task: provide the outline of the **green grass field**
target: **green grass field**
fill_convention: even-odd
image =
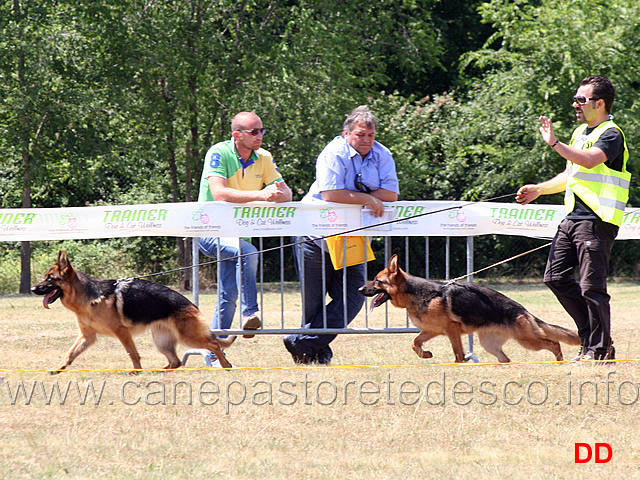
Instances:
[[[331,367],[295,367],[278,336],[264,335],[238,340],[227,352],[235,371],[205,370],[203,360],[191,356],[186,369],[170,372],[145,371],[131,376],[129,358],[115,339],[102,338],[61,375],[51,377],[44,370],[56,366],[76,337],[75,317],[58,302],[46,311],[39,296],[0,296],[0,326],[4,337],[0,367],[1,478],[135,478],[140,479],[209,478],[396,479],[415,478],[500,478],[509,479],[640,478],[640,435],[637,423],[640,404],[640,349],[636,339],[639,284],[611,283],[613,332],[620,361],[603,366],[556,364],[550,352],[528,352],[512,341],[505,348],[514,365],[475,364],[451,365],[453,354],[446,338],[436,338],[427,344],[435,358],[421,361],[410,349],[412,334],[374,335],[340,335],[333,344],[334,361]],[[497,289],[520,302],[545,321],[572,327],[571,321],[544,285],[496,285]],[[282,315],[287,326],[298,325],[300,300],[295,288],[287,289],[281,314],[280,294],[269,291],[264,300],[266,327],[278,327]],[[607,464],[574,464],[574,447],[576,443],[609,443],[614,454]],[[166,360],[154,349],[149,335],[136,339],[145,369],[162,367]],[[205,293],[199,302],[206,315],[213,314],[215,295]],[[405,323],[404,312],[388,306],[392,324]],[[475,350],[483,363],[495,361],[478,345]],[[371,323],[384,323],[382,308],[371,316]],[[565,357],[574,356],[576,347],[564,347]]]

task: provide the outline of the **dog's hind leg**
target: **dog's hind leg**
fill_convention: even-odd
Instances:
[[[230,347],[234,342],[237,337],[233,336],[226,338],[219,338],[210,330],[202,313],[194,306],[183,311],[180,316],[176,316],[174,320],[176,328],[176,333],[180,341],[191,348],[204,349],[208,350],[216,356],[223,368],[232,368],[231,364],[227,359],[222,349]]]
[[[507,363],[512,362],[502,349],[506,339],[502,337],[499,333],[491,332],[483,332],[482,330],[478,330],[478,336],[480,343],[485,350],[496,357],[500,363]]]
[[[421,358],[432,358],[433,356],[432,352],[423,350],[422,345],[432,338],[437,335],[429,332],[422,331],[418,336],[413,339],[412,344],[412,348],[417,355]]]
[[[546,349],[552,352],[555,356],[557,361],[563,361],[563,356],[561,346],[559,342],[552,340],[540,338],[520,338],[516,337],[515,339],[525,348],[536,351]]]
[[[559,342],[550,340],[545,342],[545,348],[549,350],[555,355],[556,359],[556,361],[563,361],[563,355],[561,346]]]
[[[217,340],[211,340],[207,348],[209,350],[216,355],[220,363],[223,368],[232,368],[231,363],[227,359],[220,345]],[[215,334],[211,334],[212,336]]]
[[[531,350],[537,351],[546,349],[552,352],[558,361],[563,361],[563,356],[561,346],[558,340],[564,337],[557,338],[557,332],[561,333],[568,332],[571,338],[573,333],[567,330],[556,326],[547,324],[530,314],[526,315],[522,315],[517,319],[518,327],[513,329],[513,338],[525,348]],[[576,338],[576,344],[578,339]]]
[[[75,360],[76,358],[96,341],[96,333],[92,331],[83,331],[81,330],[73,345],[68,351],[62,363],[55,370],[48,372],[52,375],[59,374]]]
[[[157,348],[162,354],[166,356],[169,362],[167,366],[163,369],[175,369],[181,367],[181,362],[176,353],[177,338],[175,332],[167,328],[163,328],[163,326],[154,325],[152,332],[152,339]]]

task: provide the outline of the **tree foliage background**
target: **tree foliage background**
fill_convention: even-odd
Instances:
[[[637,19],[640,6],[630,0],[600,0],[589,3],[589,15],[577,0],[518,1],[400,0],[327,2],[319,0],[152,0],[1,0],[0,11],[0,208],[195,201],[203,156],[211,144],[229,138],[231,117],[240,110],[256,110],[268,129],[265,145],[273,154],[296,199],[300,199],[313,181],[315,158],[326,142],[340,132],[344,115],[359,104],[369,104],[379,118],[378,139],[391,149],[397,162],[403,200],[482,199],[514,192],[520,184],[546,179],[563,169],[563,160],[540,139],[536,120],[541,113],[552,117],[558,138],[567,139],[575,125],[571,98],[581,78],[596,73],[610,77],[617,89],[614,117],[625,132],[631,151],[632,205],[638,205],[636,144],[640,134],[637,111],[639,39]],[[189,262],[190,246],[181,239],[147,237],[123,240],[0,244],[0,291],[16,291],[19,271],[22,292],[62,246],[91,274],[109,276],[160,271]],[[478,237],[477,263],[483,265],[535,245],[530,239],[504,237]],[[614,254],[613,273],[632,276],[639,259],[631,241]],[[545,253],[508,266],[502,273],[512,276],[537,269]],[[561,202],[551,195],[538,201]]]

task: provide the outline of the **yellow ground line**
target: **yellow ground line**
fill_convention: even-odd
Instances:
[[[259,371],[292,370],[325,369],[343,370],[356,369],[373,369],[406,368],[445,367],[466,367],[520,365],[540,365],[571,364],[574,362],[568,361],[534,361],[532,362],[519,362],[501,363],[497,362],[438,363],[412,364],[366,365],[304,365],[273,367],[236,367],[229,369],[209,367],[204,367],[194,368],[186,367],[169,370],[161,368],[127,369],[83,369],[77,368],[65,369],[59,373],[115,372],[140,373],[146,372],[209,371]],[[4,369],[0,368],[0,373],[48,373],[54,371],[54,369]],[[621,359],[598,361],[591,361],[579,362],[582,364],[613,364],[623,362],[640,362],[640,359],[630,359]]]

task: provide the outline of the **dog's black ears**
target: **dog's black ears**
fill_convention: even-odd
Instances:
[[[397,254],[394,254],[389,261],[388,267],[389,273],[396,273],[398,270],[398,258]]]

